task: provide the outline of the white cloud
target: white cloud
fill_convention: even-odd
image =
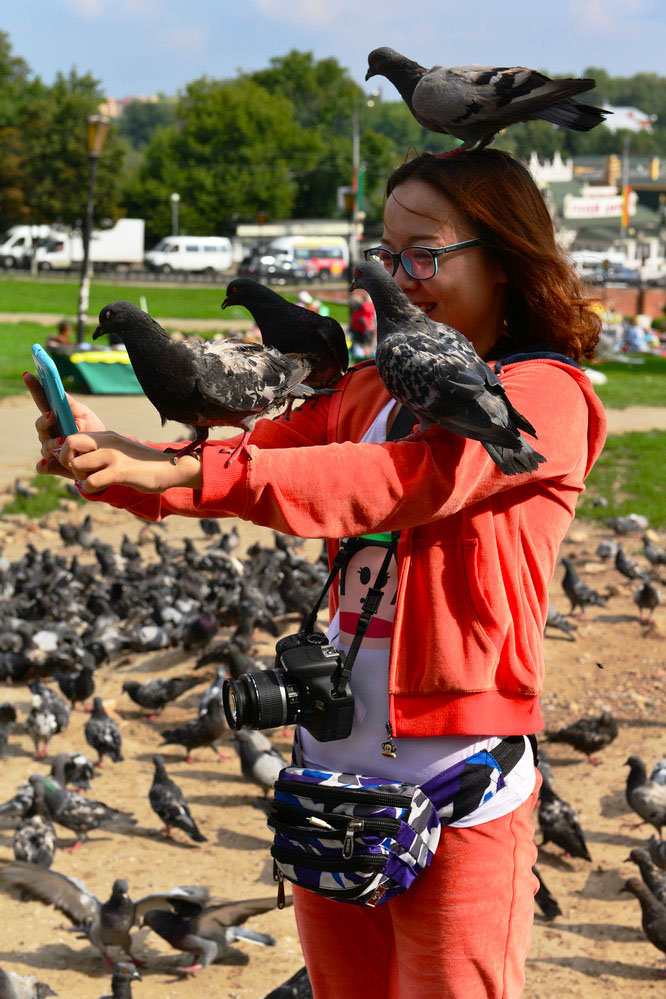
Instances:
[[[570,5],[570,14],[574,25],[592,32],[596,35],[609,35],[614,36],[635,34],[639,28],[638,22],[642,16],[649,13],[649,5],[643,0],[575,0]]]
[[[105,13],[105,6],[102,0],[67,0],[68,7],[76,14],[82,17],[92,19],[98,19],[103,17]]]

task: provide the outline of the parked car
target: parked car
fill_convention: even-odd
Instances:
[[[145,263],[147,267],[167,275],[177,271],[195,273],[214,274],[231,270],[232,264],[232,250],[230,241],[227,237],[171,236],[164,238],[151,250],[145,254]]]
[[[253,255],[240,262],[238,272],[240,276],[246,276],[268,284],[292,284],[307,283],[316,279],[318,275],[317,270],[307,261],[297,261],[280,256],[262,255]]]

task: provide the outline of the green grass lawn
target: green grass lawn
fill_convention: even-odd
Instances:
[[[586,482],[587,488],[578,504],[577,512],[580,516],[597,519],[634,512],[648,516],[652,527],[659,528],[666,527],[666,435],[665,431],[633,432],[609,437],[602,453]],[[609,503],[604,507],[592,504],[595,497],[604,497]]]
[[[115,282],[103,282],[96,279],[91,283],[89,313],[91,319],[97,316],[103,306],[114,300],[125,299],[139,305],[141,297],[145,297],[148,311],[157,318],[161,316],[201,319],[238,319],[249,318],[246,309],[234,306],[221,310],[226,284],[215,287],[163,287],[156,284],[144,285],[125,285]],[[75,317],[78,307],[78,282],[65,283],[40,279],[35,281],[0,278],[0,312],[43,312]],[[349,313],[347,306],[329,302],[331,313],[341,322],[347,322]]]
[[[636,358],[644,363],[635,364],[618,361],[609,361],[593,366],[594,370],[602,371],[608,377],[608,383],[594,387],[604,405],[609,408],[623,408],[636,405],[653,406],[666,406],[666,358],[648,355]]]

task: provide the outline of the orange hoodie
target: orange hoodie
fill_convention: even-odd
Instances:
[[[225,469],[228,456],[211,441],[202,449],[203,490],[175,489],[149,496],[119,485],[94,496],[151,521],[171,513],[202,517],[236,516],[293,535],[329,539],[329,553],[335,554],[338,538],[399,529],[399,576],[389,670],[390,716],[394,736],[411,737],[456,734],[531,734],[544,727],[538,701],[543,679],[543,636],[550,584],[562,540],[573,517],[577,498],[605,440],[605,414],[586,374],[551,358],[504,365],[500,376],[513,405],[538,429],[538,451],[548,459],[535,472],[506,477],[479,444],[435,426],[404,441],[357,444],[389,397],[373,365],[355,367],[338,384],[338,393],[296,410],[289,419],[260,420],[249,439],[253,460],[239,459]],[[337,589],[331,587],[330,612],[337,608]]]

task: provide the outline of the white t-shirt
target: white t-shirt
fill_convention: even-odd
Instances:
[[[421,784],[466,758],[482,751],[491,752],[504,736],[478,736],[456,735],[419,738],[394,738],[388,734],[389,706],[388,683],[390,645],[394,619],[397,568],[394,556],[389,565],[388,580],[377,612],[372,618],[353,665],[350,687],[355,699],[355,711],[352,732],[346,739],[323,743],[316,740],[302,727],[299,732],[304,763],[336,772],[354,773]],[[374,581],[386,553],[386,545],[376,536],[368,536],[368,545],[354,554],[338,578],[340,595],[339,608],[328,630],[329,642],[346,653],[351,645],[366,590]],[[520,760],[504,779],[504,787],[484,800],[474,812],[450,824],[454,826],[473,826],[507,814],[529,798],[535,783],[535,770],[531,746],[525,736],[526,748]],[[364,436],[363,442],[385,442],[388,417],[395,403],[391,400],[378,415]],[[395,749],[395,759],[382,754],[382,746],[389,738]]]

